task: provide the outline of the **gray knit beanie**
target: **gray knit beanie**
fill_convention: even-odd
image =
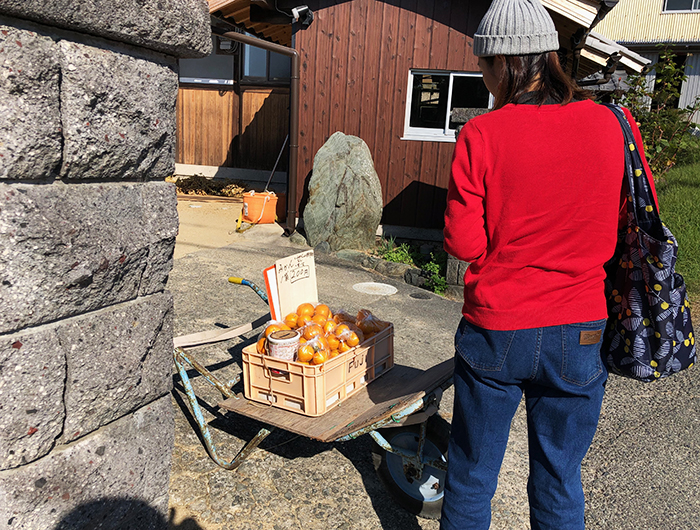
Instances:
[[[484,16],[474,36],[473,53],[477,56],[514,55],[521,55],[554,51],[559,49],[558,35],[552,18],[538,0],[494,0]]]

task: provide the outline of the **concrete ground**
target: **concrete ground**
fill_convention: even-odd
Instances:
[[[322,444],[284,431],[274,431],[236,472],[226,471],[211,461],[193,428],[190,410],[178,376],[174,378],[173,400],[177,420],[170,492],[173,526],[183,530],[381,529],[386,530],[439,529],[439,522],[417,518],[398,507],[387,494],[374,471],[371,456],[372,441],[367,435],[351,442]],[[605,530],[700,530],[700,499],[697,495],[700,441],[700,372],[692,370],[649,386],[615,377],[610,380],[597,435],[582,468],[587,507],[587,528]],[[235,233],[236,214],[217,203],[185,201],[178,204],[181,221],[174,266],[169,283],[175,302],[175,335],[246,323],[263,315],[267,308],[250,288],[227,283],[228,276],[241,276],[262,284],[262,270],[279,258],[304,250],[291,244],[277,225],[256,226],[241,234]],[[375,273],[329,255],[316,255],[319,299],[334,308],[370,308],[378,317],[394,322],[396,362],[424,369],[453,356],[452,338],[460,317],[460,304]],[[527,477],[526,420],[521,406],[513,422],[511,437],[493,504],[493,530],[529,529],[525,488]],[[215,406],[222,396],[199,377],[192,381],[210,425],[218,452],[229,461],[262,426],[256,422],[233,414],[220,414]],[[240,372],[241,348],[255,339],[257,331],[237,340],[192,349],[193,354],[225,381]],[[354,284],[371,281],[394,285],[399,291],[391,296],[366,295],[351,289]],[[440,413],[450,418],[453,397],[450,391],[444,397]],[[242,393],[241,384],[233,389]]]
[[[237,221],[242,207],[242,199],[224,198],[205,198],[194,196],[178,196],[179,231],[174,256],[176,260],[189,253],[209,249],[221,248],[237,241],[241,234],[237,234],[235,230]]]

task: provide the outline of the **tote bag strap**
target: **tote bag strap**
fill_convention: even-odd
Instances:
[[[637,226],[648,234],[661,237],[663,233],[661,221],[656,207],[647,173],[630,124],[625,113],[619,105],[611,104],[602,104],[611,110],[620,124],[623,134],[625,146],[625,172],[629,193],[627,198],[628,214],[632,216]]]

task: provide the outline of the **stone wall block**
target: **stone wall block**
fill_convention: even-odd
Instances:
[[[65,447],[55,450],[40,460],[15,470],[0,472],[0,528],[30,530],[56,528],[102,528],[107,529],[130,528],[145,530],[166,528],[166,507],[162,502],[162,493],[168,489],[170,464],[174,431],[171,398],[167,395],[158,400]]]
[[[175,127],[175,107],[178,89],[177,66],[175,60],[155,53],[148,58],[131,54],[125,47],[122,51],[63,40],[59,44],[61,52],[61,113],[65,137],[61,177],[65,179],[113,179],[135,180],[163,178],[174,173]]]
[[[72,184],[56,182],[50,185],[0,184],[0,334],[80,314],[136,298],[140,291],[154,292],[163,289],[171,261],[173,236],[162,240],[148,230],[156,228],[162,236],[169,235],[174,231],[175,208],[172,199],[163,204],[163,219],[158,229],[152,217],[155,205],[145,206],[144,189],[162,189],[164,196],[171,187],[158,183],[138,184],[134,183]],[[160,277],[143,278],[148,266],[153,270],[159,270]],[[153,198],[159,194],[149,191],[146,195]]]
[[[149,252],[147,258],[147,265],[140,283],[139,296],[145,296],[165,290],[169,274],[172,269],[175,243],[175,237],[154,242],[149,245]]]
[[[464,286],[464,276],[469,265],[469,263],[459,260],[452,256],[448,255],[446,274],[446,282],[451,285]]]
[[[0,22],[0,179],[26,180],[47,178],[57,174],[60,166],[62,137],[59,110],[59,77],[58,48],[50,37],[5,25]]]
[[[67,357],[67,373],[65,399],[66,417],[62,442],[72,441],[109,423],[168,393],[172,384],[172,296],[168,293],[162,293],[105,309],[74,319],[59,327],[58,334]]]
[[[150,240],[148,260],[141,284],[140,295],[143,296],[164,290],[168,277],[173,265],[173,256],[176,236],[178,232],[178,223],[176,189],[174,183],[158,182],[147,183],[143,190],[144,204],[144,216]]]
[[[55,331],[45,330],[38,332],[26,332],[13,336],[4,336],[0,342],[0,471],[30,462],[48,453],[62,432],[64,416],[63,396],[66,370],[64,353],[61,349]],[[0,519],[0,527],[5,522]]]
[[[155,50],[177,57],[205,57],[211,52],[211,35],[208,3],[204,0],[161,0],[155,1],[133,0],[100,0],[67,2],[63,0],[0,0],[0,12],[17,17],[131,44]]]
[[[170,239],[176,237],[178,233],[178,222],[177,205],[176,184],[168,182],[151,182],[144,186],[142,191],[144,208],[144,219],[146,223],[147,233],[149,234],[151,242]]]

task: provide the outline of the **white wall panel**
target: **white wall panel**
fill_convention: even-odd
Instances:
[[[679,107],[684,108],[693,105],[697,98],[700,97],[700,53],[694,53],[688,55],[686,62],[685,73],[687,77],[682,86]],[[700,124],[700,111],[694,116],[694,121]]]

